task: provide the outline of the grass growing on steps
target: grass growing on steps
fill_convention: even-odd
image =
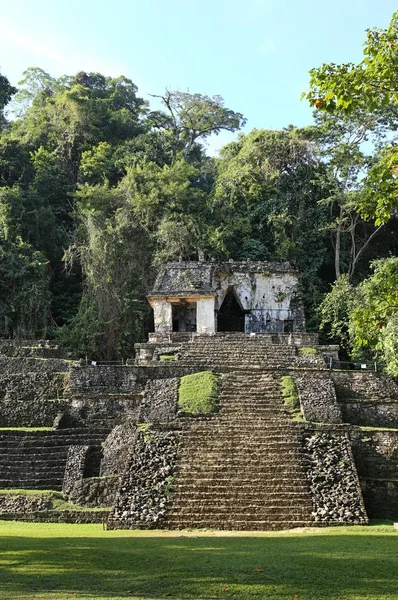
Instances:
[[[167,361],[177,361],[178,359],[178,357],[176,355],[172,354],[162,354],[164,355],[159,355],[159,360],[164,362]]]
[[[217,377],[210,371],[203,371],[181,377],[180,382],[178,404],[179,408],[185,412],[193,414],[204,414],[214,412],[217,401]]]
[[[299,421],[303,421],[302,413],[301,413],[299,397],[297,388],[295,380],[292,376],[283,376],[282,379],[282,393],[284,401],[284,406],[291,415],[292,420]]]
[[[398,532],[390,524],[365,527],[337,527],[273,533],[220,532],[208,531],[103,531],[101,525],[79,525],[0,522],[0,565],[1,573],[0,600],[126,600],[159,599],[189,600],[193,598],[239,600],[364,600],[396,600],[398,584]]]
[[[35,496],[52,496],[55,498],[59,498],[63,499],[64,497],[63,493],[59,491],[53,490],[48,490],[26,489],[19,489],[5,488],[0,490],[0,495],[4,495],[8,494],[12,495]]]
[[[11,431],[9,432],[16,431],[30,432],[43,431],[58,431],[52,427],[0,427],[0,432],[3,431]]]
[[[317,354],[317,350],[315,349],[316,348],[303,346],[298,348],[298,352],[300,356],[314,356]]]

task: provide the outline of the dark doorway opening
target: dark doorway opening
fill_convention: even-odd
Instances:
[[[84,465],[83,478],[94,477],[98,477],[100,474],[100,470],[101,462],[103,455],[101,449],[97,447],[90,446],[87,450],[85,457]]]
[[[220,309],[218,312],[217,327],[217,331],[232,331],[245,332],[245,314],[232,288],[230,288],[227,293]]]
[[[192,303],[182,303],[178,304],[172,304],[172,314],[173,332],[196,332],[196,304]]]
[[[287,319],[288,320],[284,320],[283,328],[283,332],[286,333],[292,333],[293,331],[293,320]]]

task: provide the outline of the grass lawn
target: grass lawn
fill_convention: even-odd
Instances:
[[[100,525],[30,524],[0,521],[0,600],[59,600],[152,599],[169,598],[178,599],[301,600],[398,600],[398,532],[390,525],[375,525],[367,527],[336,528],[259,534],[228,532],[103,531]]]

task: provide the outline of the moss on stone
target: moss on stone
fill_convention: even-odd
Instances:
[[[284,406],[291,415],[292,420],[299,421],[303,421],[302,413],[301,412],[298,392],[296,382],[292,376],[283,376],[282,379],[282,393],[284,401]]]
[[[298,352],[300,356],[314,356],[317,354],[317,350],[315,349],[316,348],[303,346],[298,348]]]
[[[217,400],[217,377],[209,370],[200,372],[184,376],[180,380],[178,404],[179,408],[185,412],[192,414],[204,414],[214,412]]]
[[[178,360],[178,357],[176,355],[172,354],[162,354],[164,355],[159,355],[159,360],[162,361],[174,361]]]
[[[58,431],[52,427],[0,427],[0,432],[2,431],[13,432],[13,431],[20,432],[25,432],[29,433],[29,432],[50,431]]]
[[[29,489],[9,488],[0,489],[0,496],[5,495],[28,496],[44,496],[46,497],[51,496],[57,498],[63,499],[64,495],[62,492],[53,490],[43,490]]]

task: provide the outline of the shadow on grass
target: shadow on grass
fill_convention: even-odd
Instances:
[[[243,600],[256,599],[309,599],[313,600],[362,599],[396,599],[398,595],[398,536],[372,534],[350,535],[300,535],[288,537],[121,537],[109,537],[106,531],[101,537],[58,537],[54,538],[10,537],[0,538],[0,600],[52,598],[57,599],[149,598],[208,599],[222,598]]]

